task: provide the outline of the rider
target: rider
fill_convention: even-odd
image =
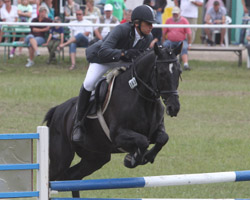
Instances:
[[[106,72],[110,69],[121,66],[128,66],[135,57],[139,55],[142,50],[146,50],[149,46],[153,38],[151,33],[152,29],[152,25],[155,21],[155,17],[154,12],[152,8],[146,5],[142,5],[135,8],[132,13],[131,20],[132,22],[117,25],[103,40],[100,40],[92,45],[86,49],[86,56],[89,63],[89,67],[84,81],[82,86],[80,92],[77,105],[77,111],[72,136],[72,141],[79,144],[83,143],[83,133],[85,128],[81,124],[82,120],[86,117],[88,105],[91,93],[95,89],[95,85]]]

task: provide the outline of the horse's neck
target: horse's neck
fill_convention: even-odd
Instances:
[[[152,53],[150,53],[144,57],[142,57],[139,61],[141,62],[137,62],[135,68],[137,75],[141,78],[145,80],[146,80],[150,77],[152,72],[152,68],[154,67],[155,57],[156,56]]]

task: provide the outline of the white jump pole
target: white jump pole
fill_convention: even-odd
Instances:
[[[44,126],[38,126],[37,129],[37,133],[39,133],[39,138],[37,141],[37,163],[39,163],[39,170],[37,170],[37,191],[39,191],[39,195],[38,199],[41,200],[49,200],[49,161],[48,157],[49,153],[49,131],[48,127]]]

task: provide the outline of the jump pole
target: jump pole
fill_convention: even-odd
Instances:
[[[91,180],[64,181],[54,181],[50,182],[50,186],[51,190],[62,191],[70,191],[89,190],[112,189],[131,188],[154,187],[171,186],[184,185],[205,184],[214,183],[231,182],[250,181],[250,170],[246,171],[220,172],[211,173],[191,174],[175,175],[153,176],[144,177],[128,178],[101,179]]]

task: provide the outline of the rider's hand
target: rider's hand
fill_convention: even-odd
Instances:
[[[121,57],[121,59],[128,62],[133,60],[134,59],[143,52],[142,50],[138,49],[131,49],[123,51],[123,53]]]

